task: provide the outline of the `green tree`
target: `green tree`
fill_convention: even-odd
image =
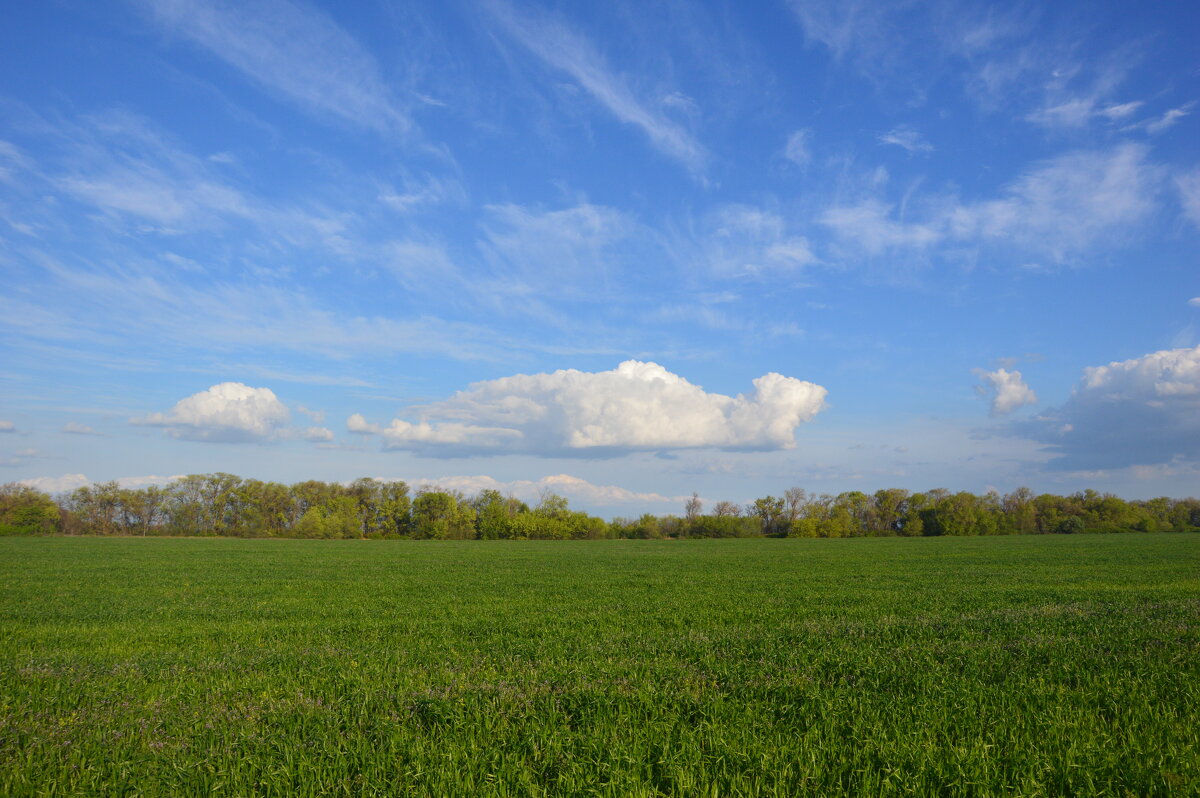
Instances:
[[[421,489],[413,502],[412,511],[413,533],[414,537],[426,539],[466,539],[475,537],[475,512],[459,494],[433,489]]]
[[[43,492],[27,486],[16,483],[0,484],[0,535],[38,535],[51,534],[60,530],[61,517],[59,509],[51,497]]]

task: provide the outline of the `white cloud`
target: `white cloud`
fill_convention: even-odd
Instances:
[[[4,140],[0,140],[0,182],[10,182],[15,180],[15,171],[23,171],[31,168],[32,162],[16,145]]]
[[[394,190],[381,193],[378,198],[381,202],[399,213],[408,214],[423,208],[448,202],[461,202],[465,200],[465,192],[461,184],[456,179],[427,175],[422,179],[408,179],[401,190]]]
[[[59,477],[39,477],[20,480],[18,484],[24,485],[50,494],[54,494],[72,491],[77,488],[91,484],[90,480],[83,474],[65,474]]]
[[[363,415],[358,413],[355,413],[347,418],[347,431],[357,434],[378,434],[381,430],[379,426],[368,423]]]
[[[452,286],[461,291],[463,282],[458,269],[451,260],[443,245],[433,242],[409,240],[391,242],[384,246],[381,261],[404,287],[411,291],[432,292],[444,292]]]
[[[134,0],[150,11],[154,19],[167,29],[202,46],[267,89],[279,93],[316,116],[336,116],[360,126],[386,132],[409,129],[410,121],[394,102],[377,64],[366,50],[328,16],[312,8],[280,0],[259,0],[253,3],[203,2],[196,0]]]
[[[1188,305],[1194,307],[1200,307],[1200,297],[1194,297],[1188,301]]]
[[[845,242],[875,255],[891,249],[912,248],[921,249],[938,242],[944,236],[937,219],[930,223],[911,222],[893,218],[894,207],[873,199],[867,199],[855,205],[836,207],[828,210],[819,217],[820,222],[831,229]]]
[[[309,418],[315,424],[320,424],[324,423],[326,416],[325,410],[313,410],[301,404],[295,407],[296,411]]]
[[[922,202],[919,197],[898,207],[873,198],[827,210],[818,220],[834,230],[844,244],[872,255],[899,249],[925,249],[937,244],[970,245],[1003,245],[1044,256],[1060,264],[1100,243],[1118,241],[1122,235],[1134,234],[1156,206],[1162,175],[1161,168],[1147,161],[1145,146],[1125,143],[1107,151],[1073,152],[1039,163],[1004,188],[996,198],[968,203],[942,197]]]
[[[1154,209],[1159,170],[1146,162],[1146,147],[1126,143],[1106,152],[1078,152],[1055,158],[1028,172],[1008,187],[998,200],[957,207],[949,217],[949,232],[956,238],[970,240],[1009,240],[1029,249],[1044,251],[1058,262],[1117,232],[1133,229]]]
[[[138,488],[151,485],[160,486],[164,486],[170,483],[184,478],[184,475],[161,476],[155,475],[145,475],[141,476],[133,476],[119,477],[115,480],[121,488]]]
[[[59,124],[42,123],[38,128],[45,145],[42,165],[30,163],[29,184],[45,183],[36,190],[51,192],[63,198],[99,209],[103,217],[92,217],[110,227],[120,225],[139,238],[150,232],[182,239],[196,233],[224,232],[249,222],[274,246],[304,248],[322,246],[342,256],[345,250],[344,213],[332,215],[325,209],[314,211],[311,196],[304,199],[309,208],[264,199],[238,186],[227,169],[193,153],[153,123],[129,112],[111,111]],[[160,248],[160,258],[171,263],[175,271],[187,270],[204,273],[205,265]],[[79,223],[61,215],[50,223],[78,232]]]
[[[838,2],[793,0],[791,6],[802,26],[807,39],[822,43],[839,59],[857,48],[860,59],[872,66],[889,59],[892,51],[886,44],[888,37],[888,7],[884,4],[856,2]]]
[[[803,29],[807,41],[824,45],[837,60],[848,62],[870,79],[910,95],[916,103],[925,103],[930,86],[943,81],[947,73],[959,74],[969,92],[991,107],[1027,85],[1031,74],[1039,71],[1052,43],[1032,40],[1028,13],[1018,7],[1002,8],[994,4],[875,2],[868,0],[791,0],[789,4]]]
[[[1096,109],[1096,99],[1092,97],[1074,97],[1054,105],[1042,108],[1027,115],[1026,120],[1045,127],[1078,128],[1086,126],[1097,114],[1109,115]]]
[[[1189,115],[1195,103],[1188,103],[1183,106],[1168,110],[1158,118],[1146,122],[1144,126],[1147,132],[1151,134],[1158,134],[1168,129],[1173,126],[1181,119]]]
[[[801,167],[807,166],[811,159],[811,141],[812,135],[810,129],[800,129],[790,135],[785,146],[784,154],[786,158]]]
[[[637,492],[619,486],[596,484],[582,478],[566,474],[547,475],[537,480],[501,481],[486,475],[406,479],[409,484],[461,492],[465,495],[470,496],[489,489],[512,495],[531,504],[535,504],[545,490],[595,506],[606,506],[653,503],[672,503],[681,504],[691,496],[667,496],[653,492]]]
[[[1154,352],[1141,357],[1084,369],[1083,376],[1065,405],[1027,422],[1014,423],[1012,430],[1048,444],[1049,449],[1060,456],[1050,464],[1060,470],[1106,469],[1200,460],[1200,346]]]
[[[13,433],[17,431],[14,422],[6,420],[0,420],[0,433]]]
[[[539,296],[549,293],[594,297],[597,291],[607,291],[611,274],[618,271],[623,259],[615,246],[621,242],[638,243],[630,240],[637,231],[634,221],[618,210],[605,206],[583,203],[559,210],[548,211],[512,204],[486,206],[487,216],[484,226],[485,240],[482,247],[501,279],[488,284],[488,290],[517,294],[528,293]],[[546,281],[546,274],[555,274],[555,279]]]
[[[926,154],[933,151],[934,147],[921,136],[919,132],[908,126],[900,126],[880,135],[878,139],[881,143],[890,144],[901,147],[911,154]]]
[[[624,80],[610,70],[592,43],[555,20],[523,15],[507,3],[495,0],[487,5],[505,30],[532,53],[550,66],[569,75],[600,104],[622,122],[640,128],[658,150],[680,162],[693,172],[702,172],[708,156],[705,150],[685,128],[652,109],[654,102],[641,100]]]
[[[1140,101],[1133,101],[1125,103],[1107,106],[1099,111],[1101,115],[1112,121],[1117,121],[1126,118],[1136,112],[1144,103]]]
[[[414,450],[424,454],[452,456],[473,453],[528,453],[540,455],[600,456],[631,451],[707,447],[734,449],[794,449],[796,427],[812,419],[824,406],[826,388],[772,372],[755,380],[753,393],[734,397],[710,393],[656,364],[630,360],[609,371],[592,373],[573,370],[510,377],[480,382],[446,400],[411,409],[417,421],[393,420],[388,426],[370,425],[359,413],[349,417],[346,428],[353,433],[381,435],[385,448]]]
[[[70,434],[83,435],[91,435],[95,436],[102,435],[93,428],[87,425],[76,422],[69,422],[61,428],[61,432]]]
[[[1189,173],[1178,176],[1175,181],[1185,216],[1196,226],[1200,228],[1200,168],[1196,168]]]
[[[47,493],[54,494],[72,491],[96,483],[81,472],[76,474],[67,474],[57,477],[46,476],[20,480],[18,484],[25,485]],[[182,479],[183,475],[164,476],[149,475],[145,476],[135,476],[119,477],[115,480],[120,488],[138,488],[150,485],[166,485],[176,480]]]
[[[342,359],[349,353],[415,352],[424,355],[435,354],[466,360],[501,359],[515,348],[540,349],[548,345],[544,340],[517,341],[475,323],[443,320],[427,314],[399,318],[395,315],[350,315],[337,311],[329,297],[309,294],[276,282],[227,282],[190,279],[160,264],[143,262],[134,257],[121,264],[89,263],[77,269],[46,258],[46,291],[59,301],[53,308],[35,299],[0,292],[0,326],[34,339],[67,340],[114,345],[121,339],[167,341],[183,347],[205,346],[236,350],[251,342],[260,347]],[[360,380],[340,381],[336,384],[365,384]],[[259,370],[260,376],[270,377],[274,370]]]
[[[269,388],[253,388],[238,382],[225,382],[181,400],[167,413],[157,413],[130,421],[137,425],[162,427],[173,437],[192,440],[218,442],[262,441],[277,437],[290,420],[290,412]]]
[[[703,225],[704,231],[698,242],[702,249],[701,257],[708,262],[712,272],[721,277],[736,277],[760,275],[769,272],[791,270],[818,262],[805,236],[797,235],[779,214],[750,205],[727,205],[705,217]]]
[[[1035,404],[1038,400],[1035,393],[1025,382],[1019,371],[1008,371],[1002,367],[992,372],[976,369],[972,372],[980,378],[982,384],[976,388],[983,395],[991,394],[990,414],[994,417],[1008,414],[1023,406]]]
[[[334,440],[334,433],[329,429],[322,427],[313,426],[305,429],[302,434],[304,439],[311,442],[328,442]]]

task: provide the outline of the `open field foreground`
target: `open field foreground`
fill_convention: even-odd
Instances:
[[[983,538],[532,543],[185,539],[0,539],[0,794],[822,795],[827,794],[1194,795],[1200,793],[1200,534]]]

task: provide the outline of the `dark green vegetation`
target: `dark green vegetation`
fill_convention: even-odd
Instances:
[[[38,794],[793,795],[863,794],[1190,795],[1200,794],[1200,535],[1175,534],[840,540],[622,541],[564,544],[249,541],[221,539],[6,538],[0,548],[0,795]]]
[[[412,497],[406,483],[362,478],[348,484],[309,481],[288,485],[218,473],[183,477],[164,487],[122,488],[115,482],[84,486],[56,501],[46,494],[17,484],[0,485],[0,535],[64,533],[71,534],[272,537],[340,539],[379,538],[455,539],[544,539],[786,537],[922,536],[1118,532],[1200,531],[1200,500],[1160,498],[1136,502],[1089,490],[1064,497],[1019,488],[1006,495],[958,493],[937,489],[917,494],[901,489],[816,495],[791,487],[780,497],[761,497],[743,507],[727,501],[716,502],[708,515],[698,495],[685,503],[683,516],[668,515],[606,521],[569,508],[566,498],[547,493],[533,509],[518,499],[487,489],[472,497],[424,486]]]

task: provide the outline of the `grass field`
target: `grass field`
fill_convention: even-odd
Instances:
[[[1200,795],[1200,535],[1132,535],[988,538],[527,543],[306,542],[215,539],[0,539],[0,794],[826,795],[859,794]]]

